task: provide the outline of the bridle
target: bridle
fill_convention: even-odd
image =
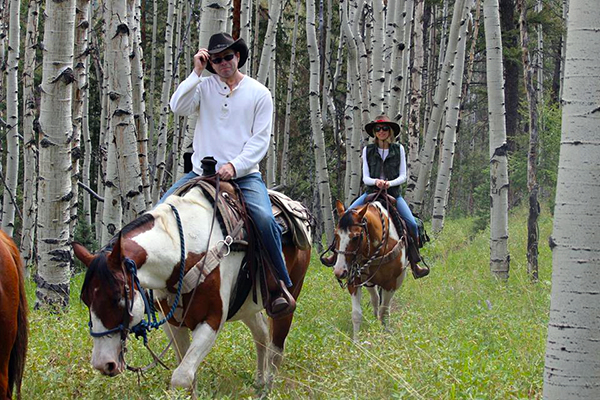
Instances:
[[[142,286],[137,275],[137,266],[134,260],[125,257],[122,264],[123,272],[125,277],[129,276],[124,283],[125,289],[125,304],[122,322],[117,327],[100,332],[93,332],[92,327],[91,315],[88,323],[90,335],[95,338],[103,337],[120,332],[121,335],[122,351],[121,355],[124,351],[126,339],[130,331],[138,337],[143,337],[145,346],[147,343],[147,333],[153,329],[157,329],[173,316],[180,300],[185,270],[185,244],[183,230],[179,213],[173,205],[169,204],[176,218],[180,239],[180,274],[175,299],[171,308],[167,315],[159,321],[157,320],[152,291],[150,290],[147,296],[146,291]],[[140,294],[144,303],[144,312],[147,319],[142,318],[140,322],[129,329],[129,321],[132,316],[134,301],[134,296],[136,287]],[[133,290],[130,290],[129,279],[132,283]]]

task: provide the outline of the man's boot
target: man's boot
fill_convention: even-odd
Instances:
[[[421,258],[419,252],[417,239],[411,234],[409,234],[408,239],[408,257],[413,275],[414,278],[417,279],[424,277],[428,275],[430,271],[428,267],[423,267],[418,264],[422,259]]]
[[[279,280],[280,292],[276,293],[271,292],[271,312],[273,317],[276,318],[282,317],[290,314],[294,311],[296,307],[296,303],[294,298],[288,290],[283,282]]]

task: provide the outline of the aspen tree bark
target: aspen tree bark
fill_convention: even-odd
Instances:
[[[7,122],[6,133],[6,167],[4,177],[4,182],[2,214],[2,222],[1,227],[9,236],[13,236],[15,214],[17,207],[16,201],[19,160],[19,115],[18,110],[19,106],[18,89],[18,69],[20,49],[20,0],[11,0],[10,5],[8,51],[7,63],[6,68],[7,72],[6,97]]]
[[[544,93],[543,88],[544,76],[544,72],[543,68],[544,64],[544,56],[543,33],[542,24],[538,23],[536,26],[537,40],[536,64],[535,66],[537,81],[536,90],[538,99],[538,103],[543,110],[543,97]],[[543,8],[542,0],[537,0],[536,3],[535,10],[538,14],[542,12]]]
[[[119,178],[119,193],[124,222],[132,221],[146,210],[138,151],[138,144],[133,113],[130,52],[130,35],[135,34],[133,27],[128,24],[127,0],[112,0],[107,3],[109,18],[107,33],[108,43],[106,56],[109,67],[114,72],[110,74],[109,85],[109,97],[110,101],[109,110],[110,123],[109,140],[114,140],[117,152],[117,159]]]
[[[75,228],[78,221],[79,199],[79,182],[81,178],[81,172],[80,161],[82,157],[81,141],[83,122],[83,113],[85,98],[87,96],[88,78],[88,69],[87,64],[89,47],[88,44],[88,35],[90,24],[88,18],[89,16],[90,0],[77,0],[76,7],[74,57],[74,62],[75,82],[73,86],[73,137],[71,154],[72,158],[71,184],[73,196],[71,202],[70,240],[74,239]]]
[[[455,148],[458,131],[458,124],[461,101],[461,96],[465,62],[465,54],[467,38],[467,22],[461,26],[459,34],[459,40],[450,82],[450,87],[446,104],[446,121],[443,138],[443,146],[440,150],[440,165],[438,171],[434,193],[432,219],[432,229],[434,233],[438,233],[442,231],[446,212],[451,179]],[[465,8],[470,9],[474,0],[466,0]]]
[[[263,84],[266,84],[269,70],[271,67],[271,59],[272,53],[274,53],[276,49],[276,42],[277,28],[283,5],[281,0],[272,0],[270,3],[269,17],[267,29],[263,43],[258,71],[256,79]]]
[[[351,23],[352,19],[349,14],[344,1],[340,0],[340,6],[342,9],[342,20],[341,25],[345,32],[345,37],[347,44],[348,51],[347,64],[347,71],[351,88],[349,105],[352,109],[352,119],[346,122],[351,124],[350,143],[346,146],[347,156],[349,163],[348,169],[350,174],[348,190],[346,194],[346,202],[358,195],[362,168],[360,163],[361,141],[364,113],[361,112],[364,108],[362,104],[361,85],[363,83],[359,69],[359,56],[357,40],[358,32],[357,24]]]
[[[242,38],[249,44],[251,43],[252,33],[252,20],[253,0],[242,0],[240,12],[240,37]],[[240,70],[243,74],[249,74],[250,63],[246,63]]]
[[[281,167],[280,180],[281,184],[285,186],[288,185],[289,164],[289,155],[288,157],[289,147],[290,132],[291,112],[292,98],[294,83],[294,77],[296,58],[296,48],[298,32],[298,24],[300,7],[301,1],[296,1],[294,25],[292,36],[290,64],[288,76],[286,102],[286,106],[283,137],[283,143],[281,155]]]
[[[416,212],[420,212],[422,208],[425,191],[430,175],[434,158],[434,151],[436,147],[439,132],[443,113],[446,95],[448,90],[448,82],[457,46],[459,30],[460,26],[463,22],[465,7],[465,0],[456,0],[449,35],[448,44],[445,53],[443,66],[440,71],[439,77],[432,106],[431,115],[427,131],[424,140],[424,144],[419,156],[419,163],[414,167],[419,168],[418,178],[417,182],[408,181],[406,196]]]
[[[565,57],[566,55],[567,29],[565,29],[565,33],[563,33],[561,51],[561,61],[560,80],[559,97],[559,101],[562,101],[564,84]],[[569,5],[569,0],[562,0],[562,20],[565,27],[569,26],[568,25]]]
[[[600,328],[600,303],[596,301],[600,276],[600,201],[600,194],[598,161],[600,157],[600,114],[598,110],[600,99],[600,11],[595,0],[571,0],[570,4],[566,50],[562,118],[562,132],[553,228],[550,244],[552,251],[552,285],[544,375],[543,398],[549,400],[579,399],[588,400],[600,398],[600,358],[600,343],[597,339]]]
[[[277,141],[277,129],[278,125],[276,115],[277,117],[276,106],[276,88],[277,84],[276,79],[276,68],[269,68],[269,88],[271,92],[273,105],[274,105],[273,110],[271,137],[267,153],[267,157],[266,161],[267,167],[266,175],[268,188],[273,188],[276,184],[276,169],[277,161],[276,157]],[[275,51],[272,54],[271,66],[275,66]]]
[[[156,53],[158,49],[157,37],[158,27],[158,0],[152,0],[153,9],[152,16],[152,42],[151,49],[150,72],[150,84],[148,94],[146,98],[147,104],[148,128],[148,146],[147,153],[152,161],[148,161],[149,167],[154,165],[156,157],[154,146],[156,131],[155,105],[156,87]]]
[[[320,199],[320,205],[326,236],[329,237],[333,234],[334,229],[332,203],[329,182],[329,176],[325,148],[324,136],[320,112],[319,97],[319,87],[320,67],[315,24],[315,7],[314,0],[306,0],[306,23],[307,43],[310,62],[310,92],[309,96],[311,115],[311,127],[313,135],[316,170]]]
[[[38,233],[39,264],[35,280],[37,284],[36,295],[36,308],[43,305],[66,307],[69,303],[69,292],[71,256],[69,242],[70,201],[72,196],[70,172],[71,166],[72,106],[73,60],[75,21],[75,0],[68,0],[60,2],[48,0],[45,6],[45,21],[43,67],[41,89],[40,123],[40,159]]]
[[[39,110],[36,94],[34,75],[36,67],[36,51],[38,47],[39,33],[39,12],[41,0],[31,0],[28,6],[27,29],[24,47],[23,78],[23,185],[23,220],[20,250],[25,266],[33,265],[35,261],[35,245],[37,214],[38,146],[37,135],[34,130],[34,126]]]
[[[385,9],[385,19],[386,23],[385,30],[385,37],[383,54],[384,58],[385,83],[384,86],[384,97],[385,97],[383,114],[389,115],[389,106],[388,102],[390,98],[391,81],[393,78],[392,63],[393,61],[394,49],[397,45],[397,40],[395,36],[396,30],[396,18],[397,8],[401,0],[388,0]]]
[[[154,168],[155,172],[152,190],[152,202],[156,205],[162,194],[162,189],[166,164],[167,138],[168,124],[170,113],[168,101],[169,102],[171,93],[173,69],[173,28],[175,13],[175,0],[168,0],[168,12],[165,33],[163,79],[160,106],[160,116],[156,149],[156,156]]]
[[[422,92],[421,88],[422,78],[422,72],[424,60],[423,37],[423,24],[424,0],[415,0],[414,7],[413,41],[412,39],[414,53],[411,70],[409,106],[408,121],[408,154],[407,165],[408,175],[412,175],[413,180],[417,179],[416,173],[417,171],[421,132],[421,127],[420,123],[421,113]]]
[[[148,209],[151,204],[149,168],[148,159],[148,128],[145,99],[146,95],[144,79],[143,61],[144,57],[141,40],[141,0],[128,0],[128,17],[130,29],[130,41],[131,49],[130,53],[132,93],[132,104],[135,133],[137,140],[137,149],[139,160],[143,195],[145,208]]]
[[[395,121],[399,121],[402,117],[399,111],[400,98],[404,75],[402,69],[402,63],[404,51],[407,51],[404,41],[404,29],[403,18],[406,1],[400,0],[400,2],[395,6],[397,10],[393,16],[396,30],[391,56],[392,61],[391,68],[391,76],[389,84],[388,98],[386,102],[388,106],[388,116]]]
[[[401,82],[400,102],[398,106],[398,113],[401,115],[406,115],[406,111],[408,103],[408,93],[410,77],[410,66],[411,60],[410,58],[412,46],[411,35],[414,22],[414,8],[415,0],[406,0],[404,18],[404,31],[403,29],[404,36],[403,41],[405,49],[402,54],[402,62],[401,71],[403,78]]]
[[[81,177],[82,175],[82,183],[88,187],[90,187],[90,174],[92,145],[89,127],[89,87],[86,89],[88,94],[85,96],[84,100],[82,124],[82,138],[84,145],[84,156]],[[83,196],[84,218],[88,226],[92,227],[92,217],[91,196],[87,191],[83,191]]]
[[[324,124],[327,125],[331,121],[334,125],[336,120],[335,107],[332,100],[332,94],[334,89],[331,85],[332,76],[331,72],[332,56],[331,42],[332,20],[333,11],[332,6],[332,0],[327,0],[327,10],[324,32],[325,37],[324,42],[324,49],[322,54],[324,67],[323,76],[322,93],[321,104],[322,110],[321,112]],[[334,136],[338,136],[337,129],[335,129]],[[331,109],[331,113],[327,112]]]
[[[360,93],[361,99],[360,103],[361,111],[361,125],[365,126],[371,119],[369,107],[370,102],[369,97],[371,92],[368,73],[368,62],[369,58],[364,40],[359,32],[359,28],[364,24],[364,15],[363,11],[365,6],[365,0],[349,0],[350,15],[349,19],[352,25],[353,36],[356,42],[358,51],[357,61],[360,80]]]
[[[185,130],[184,121],[184,117],[175,115],[173,118],[173,131],[171,145],[170,157],[172,161],[170,173],[172,183],[176,182],[179,178],[178,173],[179,165],[178,161],[183,159],[182,150],[181,145],[183,141],[183,135]],[[182,64],[180,60],[181,53],[179,49],[183,49],[184,44],[182,41],[183,36],[182,31],[182,21],[184,2],[178,0],[176,3],[175,46],[175,52],[174,57],[175,61],[173,74],[172,87],[172,91],[175,91],[181,81],[181,74]]]
[[[386,24],[383,0],[373,0],[373,29],[372,46],[373,80],[371,97],[370,112],[373,117],[383,114],[385,100],[384,96],[385,78],[385,67],[384,52],[385,46],[384,39],[384,35]]]
[[[490,177],[490,196],[491,208],[490,217],[490,269],[493,276],[506,280],[509,276],[508,227],[508,191],[509,187],[507,153],[503,71],[502,54],[502,43],[498,0],[484,0],[483,4],[486,45],[486,70],[488,94]]]
[[[538,281],[538,238],[539,234],[538,221],[540,210],[538,199],[539,184],[537,182],[537,170],[539,139],[538,127],[539,122],[538,98],[534,82],[534,65],[532,65],[528,49],[529,39],[527,29],[526,14],[527,10],[524,0],[517,0],[517,7],[520,12],[520,35],[522,50],[522,58],[524,78],[524,82],[527,95],[529,116],[529,140],[527,177],[528,177],[527,183],[529,196],[528,235],[527,248],[528,270],[530,277],[533,281]]]

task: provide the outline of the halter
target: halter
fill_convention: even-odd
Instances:
[[[176,296],[173,304],[167,315],[158,322],[153,304],[153,298],[152,291],[150,291],[150,302],[145,290],[141,285],[137,273],[137,267],[135,261],[129,258],[125,257],[123,263],[126,268],[125,274],[129,273],[134,290],[130,291],[127,283],[125,283],[125,309],[122,323],[116,327],[102,332],[93,332],[92,327],[91,314],[90,312],[89,329],[90,335],[95,338],[107,336],[117,332],[121,332],[121,341],[124,342],[130,330],[136,335],[136,338],[143,337],[145,346],[147,343],[147,333],[152,329],[157,329],[167,321],[172,318],[180,300],[185,270],[185,244],[183,230],[179,214],[175,206],[169,204],[175,215],[176,219],[181,243],[180,272]],[[129,329],[128,319],[131,315],[133,309],[134,297],[134,292],[136,285],[144,303],[144,311],[147,317],[147,320],[142,319],[139,323]],[[131,301],[129,298],[131,292]]]

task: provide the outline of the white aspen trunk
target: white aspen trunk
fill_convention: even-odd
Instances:
[[[600,202],[594,200],[600,198],[598,161],[600,157],[600,116],[598,109],[600,97],[600,9],[594,0],[571,0],[570,5],[566,50],[562,119],[562,129],[553,230],[550,245],[552,249],[552,286],[545,363],[543,397],[548,400],[578,399],[589,400],[600,398],[600,386],[598,380],[600,373],[600,343],[597,339],[600,328],[600,304],[596,299],[600,274]]]
[[[325,26],[324,52],[322,53],[324,66],[321,105],[322,109],[321,113],[324,125],[328,125],[329,121],[333,122],[336,121],[335,106],[331,107],[329,106],[334,104],[331,100],[333,89],[331,86],[331,81],[332,77],[331,73],[332,59],[331,41],[332,19],[333,10],[332,9],[332,0],[327,0],[327,11]],[[331,109],[331,115],[328,115],[328,109]],[[337,132],[333,135],[337,137]]]
[[[253,0],[241,0],[240,19],[240,37],[242,38],[249,44],[251,43],[252,33],[252,20]],[[243,74],[248,74],[249,76],[250,63],[247,62],[240,70]]]
[[[353,112],[353,116],[350,122],[352,131],[350,135],[350,142],[347,148],[347,158],[349,161],[350,176],[348,190],[346,194],[346,202],[353,198],[358,194],[360,187],[360,180],[362,168],[360,163],[361,139],[364,113],[360,111],[365,109],[362,105],[361,86],[363,82],[359,71],[358,52],[358,46],[356,39],[358,31],[357,24],[350,24],[350,19],[344,2],[340,0],[340,7],[342,7],[342,26],[345,32],[345,37],[347,42],[348,54],[348,65],[347,70],[350,78],[349,83],[351,86],[351,98],[350,102]]]
[[[334,228],[331,194],[329,183],[329,172],[328,174],[324,137],[319,102],[319,83],[320,67],[315,24],[315,7],[314,0],[306,0],[306,21],[307,43],[310,62],[310,94],[311,126],[313,135],[316,169],[320,198],[320,206],[326,234],[325,236],[328,237],[333,234]]]
[[[199,34],[201,47],[208,47],[209,38],[214,34],[220,32],[226,32],[230,0],[202,0],[202,5],[200,27],[200,32]],[[206,75],[211,73],[205,70]]]
[[[503,69],[502,56],[502,46],[498,0],[484,0],[483,6],[486,47],[486,70],[488,94],[489,134],[490,178],[490,199],[491,205],[490,218],[490,269],[493,276],[506,280],[509,276],[508,225],[508,190],[509,186],[507,153]]]
[[[150,183],[148,157],[148,126],[146,114],[145,93],[143,62],[144,57],[141,45],[141,0],[128,0],[128,17],[130,30],[131,58],[130,56],[131,68],[132,98],[132,102],[135,132],[137,140],[137,148],[139,160],[143,194],[145,208],[148,209],[151,204]]]
[[[544,73],[543,69],[544,63],[543,50],[544,52],[543,37],[543,33],[542,24],[538,23],[536,27],[537,39],[536,66],[535,64],[537,80],[536,90],[537,92],[538,103],[543,110],[543,98],[544,90],[543,92]],[[537,0],[535,10],[538,14],[542,12],[543,6],[542,0]]]
[[[393,77],[392,65],[394,53],[394,49],[397,45],[397,41],[395,37],[396,29],[395,19],[396,19],[397,8],[401,0],[388,0],[385,8],[386,20],[384,50],[383,49],[384,61],[385,79],[384,90],[384,110],[382,114],[389,115],[389,106],[388,102],[390,98],[391,81]]]
[[[399,114],[406,115],[406,111],[409,101],[408,103],[409,82],[411,78],[410,67],[411,62],[412,36],[411,34],[414,23],[414,10],[415,0],[406,0],[404,18],[404,29],[403,31],[404,35],[403,42],[405,46],[405,50],[403,53],[401,69],[401,73],[403,78],[401,82],[401,89],[398,108]]]
[[[359,32],[359,27],[363,26],[364,22],[364,17],[363,10],[365,6],[365,0],[352,1],[356,4],[356,7],[353,22],[353,27],[354,37],[358,46],[358,69],[360,73],[361,112],[362,127],[372,120],[369,107],[370,101],[371,87],[369,77],[369,57],[364,39]],[[351,2],[349,6],[353,6]]]
[[[563,32],[561,51],[561,60],[560,79],[559,100],[562,101],[564,84],[564,77],[565,63],[566,51],[567,33],[566,29],[564,33]],[[565,27],[568,26],[569,4],[569,0],[563,0],[562,5],[562,20]]]
[[[82,138],[84,145],[84,153],[82,173],[82,183],[88,187],[90,187],[90,176],[91,158],[92,146],[89,125],[89,86],[86,90],[87,94],[84,98],[82,125]],[[82,192],[83,196],[84,218],[88,226],[92,227],[92,216],[91,197],[89,193],[85,190]]]
[[[6,140],[6,165],[4,181],[2,216],[2,222],[1,227],[9,236],[13,235],[15,212],[17,208],[17,187],[19,160],[19,133],[18,129],[19,121],[18,74],[18,70],[20,47],[20,0],[11,0],[10,4],[8,53],[6,69],[7,69],[6,100],[7,119]]]
[[[36,68],[36,50],[38,46],[39,34],[39,12],[41,0],[30,0],[28,7],[27,30],[24,48],[23,79],[23,173],[23,219],[20,250],[25,266],[35,265],[35,245],[37,214],[37,204],[38,144],[37,135],[34,131],[34,122],[39,111],[36,99],[36,92],[34,80],[34,72]]]
[[[147,103],[148,129],[148,147],[147,151],[148,157],[151,157],[151,161],[148,161],[149,167],[154,165],[156,157],[154,145],[156,130],[155,105],[156,87],[156,53],[158,49],[157,37],[158,25],[158,0],[152,0],[153,7],[152,18],[152,42],[151,49],[150,72],[150,85],[148,95],[146,99]],[[153,172],[149,171],[148,180],[156,172],[153,168]]]
[[[539,186],[537,182],[537,172],[539,137],[538,129],[539,121],[538,99],[534,82],[535,66],[532,64],[528,49],[529,40],[526,16],[527,9],[524,0],[517,0],[517,7],[520,12],[520,35],[522,50],[522,58],[524,78],[524,82],[527,95],[529,116],[529,140],[527,177],[528,177],[527,183],[529,196],[528,235],[527,248],[528,270],[530,277],[533,281],[538,281],[538,219],[540,211],[540,207],[538,201],[538,196]]]
[[[162,194],[162,189],[166,164],[167,138],[168,124],[170,112],[168,103],[171,95],[173,63],[173,29],[175,9],[175,0],[168,0],[168,12],[165,33],[163,79],[160,106],[160,117],[158,131],[158,138],[156,148],[156,156],[154,168],[155,174],[152,189],[152,202],[156,205]],[[226,12],[223,8],[222,13]]]
[[[71,268],[71,256],[69,242],[69,231],[71,188],[70,171],[71,167],[72,105],[73,60],[75,21],[75,0],[68,0],[60,2],[48,0],[45,6],[45,20],[43,70],[41,89],[40,132],[40,173],[39,188],[38,241],[39,261],[36,282],[36,306],[66,307],[69,303]]]
[[[384,41],[386,24],[383,0],[373,0],[373,26],[372,47],[373,79],[370,110],[372,117],[383,114],[385,101],[384,92],[386,74],[385,73],[385,62],[384,58],[385,54],[385,45]]]
[[[344,142],[346,154],[345,161],[344,188],[344,204],[348,204],[350,193],[351,180],[352,174],[357,172],[352,170],[352,162],[351,157],[352,151],[351,142],[354,128],[353,119],[353,100],[351,95],[346,95],[346,104],[344,110],[345,129],[344,132]],[[346,91],[348,94],[352,93],[351,77],[350,68],[347,68],[347,87]]]
[[[276,77],[276,68],[269,68],[269,88],[271,92],[273,105],[273,113],[271,137],[267,153],[267,158],[266,162],[267,166],[267,186],[272,189],[276,184],[276,169],[277,161],[276,157],[277,141],[277,129],[278,125],[277,121],[276,93],[277,86]],[[271,66],[275,67],[275,51],[272,54]]]
[[[388,116],[394,121],[399,121],[402,117],[399,112],[399,107],[402,83],[404,76],[402,69],[402,61],[404,52],[409,50],[405,48],[404,37],[404,31],[403,16],[406,4],[406,0],[401,0],[396,6],[396,11],[394,17],[394,25],[396,28],[396,32],[394,36],[394,40],[391,57],[391,76],[389,84],[388,98],[386,102],[388,105]]]
[[[74,232],[78,221],[79,199],[79,188],[78,184],[81,178],[81,170],[80,166],[82,157],[81,140],[83,125],[83,112],[88,83],[88,64],[87,66],[89,48],[88,41],[88,36],[90,24],[89,18],[90,0],[77,0],[76,7],[74,61],[75,83],[73,87],[73,137],[71,154],[72,158],[71,184],[73,196],[71,200],[71,205],[70,240],[74,240]]]
[[[457,46],[460,26],[463,22],[465,7],[465,0],[457,0],[455,3],[448,44],[444,59],[444,63],[439,75],[438,84],[436,88],[428,129],[425,136],[423,147],[419,155],[419,163],[414,167],[419,169],[418,178],[417,183],[410,181],[408,182],[406,196],[416,212],[420,212],[422,208],[425,191],[430,175],[434,158],[434,153],[436,146],[441,123],[448,86],[449,77]]]
[[[281,0],[275,0],[271,1],[271,8],[269,11],[269,17],[267,29],[263,43],[258,71],[256,79],[263,84],[266,84],[269,71],[271,67],[271,56],[276,50],[276,42],[277,28],[283,5]]]
[[[174,116],[173,121],[173,134],[171,144],[171,169],[170,173],[172,183],[176,182],[178,179],[179,160],[182,159],[181,145],[183,141],[182,139],[185,129],[184,124],[184,118],[180,116]],[[176,89],[181,81],[181,74],[182,64],[180,60],[181,53],[179,49],[183,49],[184,44],[182,41],[183,36],[182,31],[182,21],[184,2],[177,0],[176,5],[175,45],[174,64],[174,75],[172,83],[172,92]]]
[[[184,175],[185,160],[183,156],[188,150],[186,146],[190,146],[190,150],[192,144],[194,127],[188,124],[188,117],[186,116],[180,119],[180,124],[181,128],[180,135],[180,154],[177,160],[177,170],[174,176],[174,182]],[[184,53],[184,58],[183,67],[181,61],[179,64],[179,69],[186,73],[186,68],[191,65],[192,49],[191,42],[189,38],[183,43]],[[191,6],[187,1],[186,4],[185,13],[186,19],[185,26],[191,26],[192,21]],[[192,135],[191,136],[188,143],[188,135]]]
[[[408,149],[407,168],[410,181],[416,181],[418,177],[418,161],[421,133],[421,126],[420,122],[421,114],[422,90],[421,89],[423,70],[424,57],[423,40],[423,26],[424,0],[415,0],[414,7],[413,42],[414,56],[411,71],[409,105],[408,122]]]
[[[251,71],[249,71],[250,76],[254,77],[257,73],[258,69],[258,53],[260,25],[260,0],[256,0],[256,5],[254,11],[254,33],[251,46],[249,46],[249,60],[252,60],[251,67]]]
[[[292,98],[294,82],[294,77],[296,58],[296,48],[298,32],[298,23],[300,7],[301,2],[297,0],[296,4],[294,25],[292,37],[290,64],[287,86],[286,105],[283,138],[283,145],[281,155],[281,166],[280,181],[282,185],[287,186],[289,181],[288,180],[289,169],[288,162],[289,142],[290,132],[291,112]]]
[[[433,201],[432,224],[432,229],[434,233],[438,233],[442,231],[447,207],[452,171],[456,140],[458,133],[458,125],[461,101],[462,86],[465,62],[465,54],[467,38],[467,22],[460,27],[459,40],[452,73],[446,109],[446,121],[443,139],[443,147],[440,151],[440,165],[437,176]],[[471,9],[473,0],[467,0],[466,8]]]
[[[129,35],[133,33],[133,29],[128,23],[127,0],[112,0],[107,2],[108,25],[107,30],[107,45],[106,58],[108,67],[111,71],[109,78],[109,141],[114,141],[117,153],[117,163],[119,178],[119,197],[125,222],[130,222],[146,210],[145,205],[138,152],[132,101],[131,73]],[[104,202],[105,209],[113,207],[112,203]]]

